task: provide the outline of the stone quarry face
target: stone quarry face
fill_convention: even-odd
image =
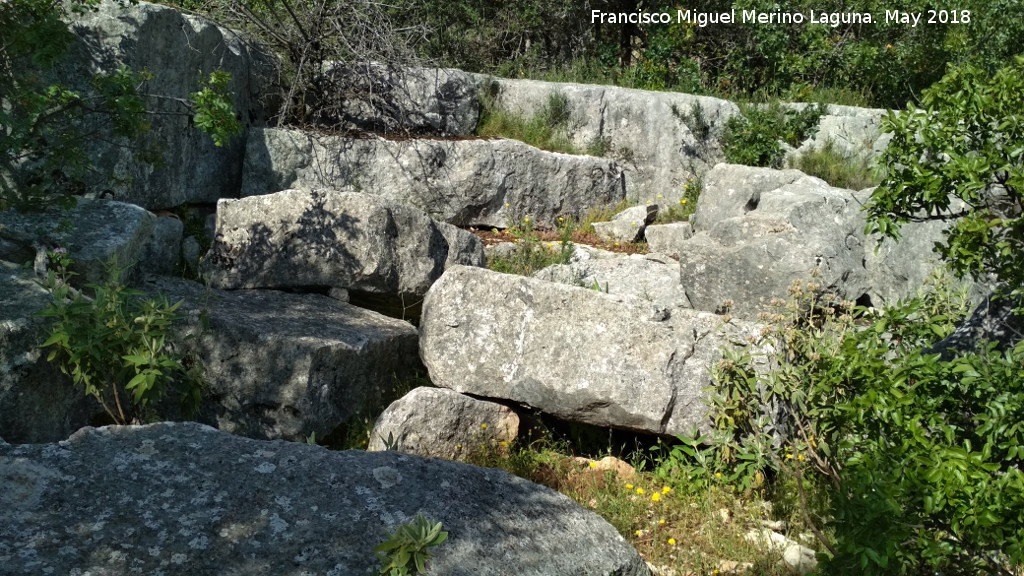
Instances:
[[[434,384],[476,396],[515,401],[568,420],[659,434],[690,433],[695,425],[707,429],[706,389],[711,385],[709,368],[727,342],[746,344],[757,335],[758,326],[736,321],[728,323],[715,314],[663,308],[586,289],[459,266],[448,271],[427,293],[420,331],[420,353]]]
[[[422,296],[433,282],[449,266],[457,264],[483,265],[483,252],[479,238],[450,225],[436,222],[420,211],[363,194],[328,190],[312,191],[288,190],[279,193],[236,200],[223,200],[218,204],[216,238],[206,262],[207,276],[213,286],[225,289],[254,288],[341,288],[397,297],[403,295]]]
[[[237,437],[195,423],[169,423],[138,427],[86,428],[60,444],[0,446],[0,542],[0,565],[8,573],[108,575],[186,573],[198,576],[232,574],[266,575],[301,574],[346,575],[376,573],[381,567],[372,550],[400,525],[422,513],[449,532],[449,541],[431,549],[430,573],[456,576],[509,574],[509,566],[523,576],[648,574],[642,559],[607,522],[557,492],[496,470],[394,453],[336,452],[300,443],[264,442]]]

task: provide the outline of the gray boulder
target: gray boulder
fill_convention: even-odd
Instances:
[[[693,228],[689,221],[675,222],[648,226],[645,230],[645,237],[650,251],[654,253],[663,253],[678,258],[681,243],[693,236]]]
[[[476,129],[480,112],[476,79],[472,74],[453,69],[396,67],[374,62],[342,67],[334,67],[325,72],[322,82],[333,89],[318,90],[317,97],[322,98],[313,108],[319,108],[315,122],[332,126],[348,126],[359,129],[381,132],[405,132],[447,135],[471,135]]]
[[[756,208],[742,215],[721,220],[684,242],[679,251],[681,280],[692,305],[699,310],[717,310],[728,300],[732,301],[731,311],[741,317],[754,318],[773,297],[786,298],[792,281],[809,279],[812,269],[817,270],[820,288],[855,301],[868,291],[867,276],[863,266],[864,254],[863,218],[859,210],[864,199],[849,191],[830,187],[821,180],[805,177],[777,189],[761,193]]]
[[[691,308],[685,292],[679,280],[679,262],[664,254],[652,253],[604,258],[590,257],[588,252],[578,251],[569,264],[551,266],[534,274],[535,278],[591,289],[618,296],[632,297],[639,301],[669,308]]]
[[[62,440],[103,412],[98,403],[73,384],[68,376],[62,374],[57,366],[46,361],[48,350],[39,348],[49,335],[51,320],[36,315],[52,301],[32,272],[14,267],[0,266],[0,434],[10,442],[48,442]]]
[[[830,105],[828,112],[820,118],[816,132],[798,147],[787,155],[788,158],[794,158],[814,150],[821,149],[830,144],[834,152],[851,157],[865,157],[876,158],[884,152],[893,134],[881,132],[883,120],[888,111],[883,109],[872,109],[844,106]]]
[[[513,573],[524,576],[589,575],[643,576],[648,573],[638,553],[607,522],[561,494],[498,470],[389,452],[333,451],[300,443],[258,441],[229,435],[195,423],[169,423],[146,426],[86,429],[61,444],[0,446],[0,559],[0,565],[10,574],[85,574],[119,576],[130,574],[203,575],[329,575],[376,574],[381,567],[372,550],[399,526],[421,513],[449,531],[448,541],[430,550],[429,573],[448,576],[495,576]]]
[[[63,248],[74,261],[72,283],[76,286],[103,282],[107,277],[108,264],[114,259],[119,267],[131,266],[140,260],[153,233],[157,218],[151,213],[137,206],[109,200],[78,198],[75,206],[67,210],[55,206],[39,212],[24,213],[14,210],[0,211],[0,235],[9,241],[0,247],[10,251],[0,254],[0,259],[22,264],[18,259],[39,247],[50,249]]]
[[[606,241],[631,243],[639,241],[643,237],[646,226],[654,222],[658,213],[658,205],[650,204],[628,208],[617,214],[608,222],[597,222],[592,225],[597,236]]]
[[[355,138],[311,134],[294,130],[266,129],[250,131],[241,196],[265,195],[287,189],[351,189],[417,208],[436,219],[460,226],[505,227],[511,221],[528,216],[539,225],[549,225],[567,213],[620,201],[625,195],[621,171],[617,163],[602,159],[545,152],[513,140],[466,140]]]
[[[173,275],[178,271],[182,253],[182,239],[184,227],[181,221],[174,217],[158,217],[155,222],[154,230],[140,254],[138,269],[142,274]]]
[[[1024,299],[1020,295],[1015,297],[1005,293],[1006,286],[1002,286],[1002,295],[998,296],[994,293],[989,294],[974,310],[969,318],[959,324],[952,334],[935,344],[928,352],[942,354],[946,360],[963,353],[978,351],[983,343],[994,343],[1000,351],[1011,348],[1024,339],[1024,315],[1017,315],[1014,311],[1024,305]]]
[[[685,185],[721,159],[721,133],[728,118],[740,112],[734,103],[714,98],[676,93],[646,91],[607,86],[504,79],[480,75],[481,91],[493,94],[496,108],[526,117],[538,114],[547,106],[553,94],[564,96],[570,114],[569,135],[574,145],[583,150],[601,140],[611,148],[610,156],[619,160],[624,170],[626,188],[630,196],[642,202],[664,198],[669,204],[683,198]],[[692,119],[696,106],[700,106],[701,120]]]
[[[517,414],[506,406],[475,399],[448,389],[421,387],[413,390],[389,406],[378,418],[372,431],[367,451],[386,451],[390,440],[391,449],[424,457],[433,457],[457,460],[479,450],[482,445],[498,450],[514,440],[518,433],[520,420]]]
[[[203,364],[206,392],[199,418],[225,431],[254,438],[301,440],[315,432],[317,438],[330,441],[365,412],[386,402],[384,393],[395,385],[395,379],[408,377],[421,366],[417,357],[417,332],[409,323],[394,319],[321,295],[284,293],[275,291],[230,291],[208,290],[198,283],[156,276],[144,285],[149,294],[162,294],[172,302],[182,300],[182,320],[176,328],[179,352],[195,355]]]
[[[447,267],[457,264],[480,266],[484,260],[481,241],[472,234],[433,220],[421,211],[371,196],[352,192],[287,190],[278,193],[235,200],[220,200],[217,211],[217,236],[204,265],[211,286],[224,289],[259,288],[303,289],[336,287],[388,296],[422,295]]]
[[[716,223],[732,217],[740,217],[757,208],[762,194],[777,189],[801,179],[810,177],[797,170],[785,170],[729,164],[717,164],[704,176],[703,187],[695,211],[690,220],[695,232],[708,230]]]
[[[450,268],[427,293],[420,328],[420,353],[434,384],[479,397],[515,401],[567,420],[659,434],[679,434],[692,431],[694,424],[708,430],[707,388],[711,386],[710,367],[727,343],[747,344],[758,335],[758,326],[690,310],[668,310],[586,289],[466,267]]]
[[[129,147],[114,139],[91,139],[87,148],[101,175],[119,174],[131,183],[113,185],[101,180],[96,183],[113,191],[114,198],[153,209],[173,207],[188,202],[213,202],[223,196],[235,196],[240,185],[245,136],[236,138],[225,147],[216,147],[210,137],[194,127],[186,105],[190,93],[200,90],[199,81],[217,70],[231,73],[230,89],[237,114],[244,126],[258,124],[273,111],[273,106],[260,102],[275,76],[272,58],[238,35],[201,18],[182,14],[170,7],[141,2],[129,7],[107,0],[99,4],[99,10],[75,16],[70,23],[78,40],[67,60],[58,71],[60,83],[73,88],[85,88],[94,72],[112,73],[123,65],[138,71],[147,70],[154,75],[144,86],[144,92],[161,97],[147,99],[146,108],[154,112],[148,119],[152,126],[141,145],[155,147],[160,151],[161,161],[157,167],[138,161],[138,146]],[[102,117],[103,128],[108,128],[109,119]]]

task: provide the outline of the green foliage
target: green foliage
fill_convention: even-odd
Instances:
[[[686,221],[695,212],[698,200],[702,191],[702,180],[691,180],[684,187],[683,196],[675,205],[671,205],[659,210],[656,220],[658,224],[682,221]]]
[[[195,107],[195,115],[194,119],[196,126],[211,136],[216,146],[220,147],[226,144],[235,136],[241,134],[242,130],[241,124],[235,116],[234,108],[231,102],[231,94],[228,88],[230,80],[230,74],[222,71],[211,72],[208,82],[203,82],[201,90],[190,95],[190,99]]]
[[[88,86],[73,90],[54,81],[54,68],[77,38],[67,23],[70,14],[97,9],[98,0],[14,0],[0,3],[0,27],[6,31],[0,51],[0,208],[35,209],[54,203],[67,204],[70,196],[83,194],[93,188],[127,182],[123,173],[99,173],[87,153],[88,144],[98,139],[110,140],[132,150],[139,161],[155,165],[160,159],[159,151],[142,137],[151,128],[145,102],[151,97],[141,89],[152,74],[121,67],[111,74],[94,74]],[[220,72],[195,100],[202,113],[213,120],[199,120],[200,127],[209,130],[222,143],[241,127],[222,124],[224,110],[230,110],[230,94],[225,90],[227,74]],[[181,114],[190,113],[187,103]]]
[[[547,103],[541,111],[529,118],[524,118],[508,112],[495,109],[493,100],[484,101],[490,103],[483,106],[476,135],[487,138],[505,138],[518,140],[540,149],[571,154],[579,153],[569,140],[568,132],[571,110],[567,100],[563,94],[556,92],[550,95]],[[604,149],[603,143],[599,141],[589,149],[596,151]]]
[[[830,141],[823,146],[790,159],[788,166],[799,170],[809,175],[821,178],[833,186],[854,190],[860,190],[880,184],[879,170],[867,155],[855,155],[846,153],[837,149],[835,145]]]
[[[156,408],[171,387],[182,402],[183,412],[189,412],[198,407],[202,379],[201,368],[193,362],[190,368],[187,362],[169,349],[169,331],[181,302],[171,305],[165,300],[142,298],[142,293],[126,288],[121,281],[122,270],[111,264],[109,279],[104,284],[87,286],[91,296],[72,289],[68,282],[73,273],[68,271],[71,262],[61,248],[49,254],[55,270],[49,272],[45,285],[53,297],[53,302],[39,314],[55,320],[49,337],[42,346],[52,348],[47,360],[58,362],[63,372],[70,375],[75,384],[81,386],[86,394],[95,397],[115,423],[123,424],[152,420],[156,415]],[[122,402],[120,395],[125,392],[130,393],[130,404]]]
[[[953,221],[936,249],[958,275],[979,278],[992,273],[1019,292],[1024,282],[1024,218],[1021,213],[1024,208],[1024,104],[1024,56],[1014,62],[991,77],[981,68],[966,66],[952,71],[923,95],[921,107],[912,106],[905,112],[887,116],[885,128],[894,134],[883,160],[890,172],[867,204],[868,231],[898,239],[902,223],[936,219]]]
[[[559,240],[557,248],[551,243],[542,242],[534,225],[527,216],[521,223],[511,223],[508,229],[516,239],[514,252],[507,256],[500,256],[490,259],[487,264],[488,268],[498,272],[528,276],[543,268],[553,265],[567,263],[574,252],[572,237],[575,227],[571,218],[561,218],[558,228]]]
[[[422,574],[426,572],[426,562],[431,556],[428,548],[440,545],[448,539],[448,532],[442,530],[442,523],[433,524],[421,512],[413,522],[401,524],[389,538],[374,548],[382,563],[381,576],[407,576],[411,574]]]
[[[817,126],[819,119],[826,111],[825,105],[807,106],[800,110],[783,107],[776,102],[766,106],[742,106],[742,115],[732,116],[727,120],[723,136],[723,151],[729,163],[778,168],[781,167],[784,154],[781,142],[794,146],[799,146]]]

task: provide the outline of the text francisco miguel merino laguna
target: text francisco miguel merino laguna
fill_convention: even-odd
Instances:
[[[746,10],[731,10],[727,12],[702,12],[689,10],[676,10],[675,17],[669,12],[606,12],[599,10],[591,10],[591,23],[629,24],[691,24],[703,27],[713,24],[823,24],[837,27],[843,24],[871,24],[878,22],[907,24],[915,27],[919,24],[965,24],[970,22],[970,10],[929,10],[925,12],[912,12],[896,10],[886,10],[883,18],[879,20],[870,12],[839,12],[829,13],[810,10],[808,15],[799,11],[795,12]]]

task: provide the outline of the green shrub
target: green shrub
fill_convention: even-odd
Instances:
[[[373,549],[382,562],[381,576],[405,576],[426,573],[426,561],[430,559],[429,548],[440,545],[448,539],[448,532],[442,531],[442,523],[432,523],[422,514],[418,514],[414,521],[400,525],[391,536]]]
[[[505,138],[517,140],[543,150],[572,154],[579,153],[569,140],[568,132],[571,110],[567,100],[563,94],[556,92],[551,94],[545,107],[531,118],[524,118],[506,111],[495,109],[494,100],[486,101],[482,109],[477,135],[487,138]],[[592,145],[592,150],[605,150],[605,143],[599,142]]]
[[[660,210],[656,219],[656,224],[668,223],[688,220],[690,216],[694,213],[699,198],[702,191],[702,181],[691,179],[684,187],[683,197],[674,205],[668,206]]]
[[[807,106],[800,110],[785,108],[778,103],[762,106],[748,105],[741,107],[741,115],[733,116],[728,119],[723,134],[723,152],[728,163],[777,168],[781,167],[784,154],[781,142],[794,146],[799,146],[817,126],[819,119],[826,111],[825,105]]]
[[[936,249],[958,275],[980,278],[993,273],[1019,294],[1024,283],[1024,167],[1024,98],[1024,57],[1018,57],[1015,63],[990,77],[983,69],[970,66],[955,69],[923,95],[921,107],[912,106],[905,112],[887,116],[884,128],[894,135],[883,157],[889,174],[872,195],[866,208],[869,223],[866,231],[897,238],[902,223],[929,220],[944,220],[952,222]]]
[[[881,180],[878,175],[879,170],[867,155],[856,155],[845,153],[836,149],[835,145],[830,141],[823,146],[790,159],[788,166],[799,170],[809,175],[817,177],[836,187],[854,190],[860,190],[878,185]]]
[[[169,304],[165,299],[145,299],[140,292],[128,289],[121,282],[123,270],[111,265],[109,278],[104,284],[86,286],[91,295],[72,289],[69,284],[71,261],[61,248],[49,254],[54,269],[49,272],[45,285],[53,297],[53,302],[39,314],[55,320],[50,336],[42,346],[52,348],[47,361],[56,361],[64,373],[72,377],[73,382],[98,401],[110,418],[117,424],[140,423],[156,418],[158,405],[171,390],[182,405],[181,414],[190,414],[198,407],[202,377],[201,366],[170,351],[169,331],[181,303]],[[128,402],[122,401],[121,394],[129,394]]]
[[[556,249],[552,243],[545,244],[541,240],[533,224],[527,216],[521,224],[511,224],[508,229],[516,239],[514,251],[508,256],[501,256],[490,259],[487,264],[488,268],[498,272],[528,276],[548,266],[567,263],[574,252],[574,246],[572,242],[572,235],[575,229],[575,224],[571,218],[560,218],[558,232],[560,240]]]

